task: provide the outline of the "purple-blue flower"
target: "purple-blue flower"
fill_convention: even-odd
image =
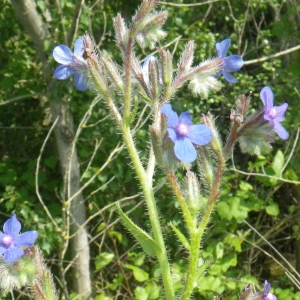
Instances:
[[[216,47],[217,53],[219,57],[224,59],[223,65],[223,69],[217,73],[218,78],[219,76],[223,75],[227,81],[232,83],[236,83],[237,81],[232,75],[228,73],[228,71],[233,72],[240,70],[243,65],[243,59],[238,55],[231,55],[226,57],[226,54],[230,45],[231,41],[231,39],[226,39],[221,42],[216,44]]]
[[[64,45],[60,45],[54,48],[53,52],[53,56],[56,61],[62,65],[58,67],[54,72],[54,76],[56,79],[63,80],[68,78],[74,74],[74,81],[75,85],[78,90],[82,91],[86,90],[88,86],[85,81],[85,74],[87,74],[88,68],[86,60],[83,58],[84,48],[83,38],[79,38],[75,41],[74,50],[74,55],[68,47]]]
[[[267,280],[265,280],[264,287],[265,285],[265,289],[263,293],[263,300],[277,300],[277,298],[274,294],[270,293],[270,289],[271,287],[270,282],[269,284]]]
[[[280,106],[273,106],[274,97],[271,88],[267,86],[262,89],[260,93],[260,97],[264,105],[264,114],[263,116],[264,120],[268,121],[271,126],[281,139],[285,140],[289,138],[289,134],[286,130],[280,123],[281,122],[285,119],[284,115],[288,107],[288,103],[285,103]]]
[[[177,113],[173,111],[170,104],[164,104],[161,111],[167,118],[167,129],[169,137],[175,144],[174,149],[175,156],[181,161],[186,163],[190,163],[194,161],[197,156],[197,152],[193,144],[200,145],[205,145],[209,143],[212,137],[212,132],[210,128],[203,124],[193,125],[189,112],[184,112],[178,117]]]
[[[0,255],[4,254],[4,261],[9,263],[13,262],[17,260],[24,255],[24,251],[19,247],[27,247],[32,246],[38,237],[38,233],[35,231],[29,231],[19,235],[21,228],[21,223],[17,219],[15,214],[13,214],[12,217],[5,222],[3,228],[3,232],[0,231]]]

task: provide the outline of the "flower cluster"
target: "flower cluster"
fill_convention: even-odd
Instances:
[[[190,163],[196,160],[197,152],[193,144],[201,146],[209,143],[212,137],[212,133],[211,129],[207,126],[202,124],[193,125],[190,114],[189,112],[184,112],[178,117],[177,113],[173,111],[170,104],[166,104],[162,107],[161,111],[167,118],[167,129],[169,137],[174,143],[174,152],[176,157],[181,161],[186,163]]]
[[[56,61],[62,65],[58,67],[54,72],[54,76],[56,79],[63,80],[68,78],[74,74],[74,82],[77,89],[81,91],[85,91],[88,87],[86,82],[86,78],[85,76],[88,70],[88,67],[85,59],[84,58],[84,48],[83,37],[76,39],[74,49],[74,55],[68,47],[64,45],[60,45],[54,48],[53,52],[53,56]]]
[[[19,247],[27,247],[32,246],[38,237],[38,233],[35,231],[29,231],[19,235],[21,228],[21,223],[17,219],[14,213],[13,216],[5,222],[3,228],[3,232],[0,231],[0,255],[4,253],[4,261],[10,263],[14,262],[24,255],[24,251]]]

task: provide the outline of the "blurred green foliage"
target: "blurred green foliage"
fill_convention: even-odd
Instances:
[[[253,225],[300,273],[299,227],[299,206],[300,192],[299,185],[275,179],[280,176],[290,181],[299,182],[299,143],[294,144],[299,121],[300,50],[263,61],[247,64],[235,76],[239,82],[235,85],[229,84],[222,79],[223,89],[219,92],[211,93],[208,99],[194,98],[185,87],[178,92],[172,102],[175,111],[191,111],[195,122],[199,120],[203,112],[211,111],[217,118],[216,122],[225,140],[229,124],[229,114],[239,94],[253,91],[252,110],[262,107],[258,92],[267,84],[271,87],[275,96],[275,104],[290,103],[284,124],[292,137],[286,142],[277,140],[271,153],[257,157],[250,157],[235,149],[235,168],[249,173],[241,174],[233,170],[230,161],[224,179],[223,190],[205,237],[200,264],[212,257],[214,262],[205,277],[199,278],[199,285],[194,299],[210,299],[217,294],[222,294],[228,300],[235,299],[242,288],[248,283],[261,284],[266,278],[270,282],[278,299],[292,300],[300,299],[300,294],[273,258],[284,264],[271,247],[248,227],[244,220]],[[32,41],[28,37],[18,21],[8,0],[3,0],[0,16],[0,198],[1,224],[15,211],[23,224],[23,231],[34,229],[39,231],[38,242],[56,278],[60,278],[58,254],[62,241],[61,233],[55,231],[35,194],[35,175],[37,158],[50,126],[47,93],[47,80],[51,80],[50,76],[45,78]],[[109,204],[126,197],[137,195],[131,201],[124,201],[127,210],[131,210],[130,216],[142,227],[147,228],[147,221],[137,183],[124,148],[85,189],[86,208],[90,216],[97,214],[89,223],[89,231],[92,238],[91,247],[93,286],[96,300],[117,299],[163,299],[159,269],[155,261],[143,254],[141,249],[132,243],[133,239],[116,220],[117,216]],[[293,0],[249,1],[230,0],[216,2],[200,6],[182,7],[161,5],[161,9],[169,10],[169,18],[165,26],[168,36],[164,44],[170,43],[179,36],[178,40],[169,46],[170,51],[174,51],[174,68],[187,41],[193,39],[196,44],[195,64],[215,55],[215,43],[231,37],[230,54],[240,54],[248,61],[275,54],[298,45],[300,38],[300,6]],[[79,155],[84,185],[97,172],[120,141],[120,137],[104,103],[100,102],[92,112],[87,126],[83,129],[76,146]],[[138,0],[122,1],[86,1],[79,25],[78,36],[87,31],[92,34],[101,51],[107,51],[118,64],[123,62],[114,40],[112,17],[120,12],[128,21],[139,4]],[[167,187],[159,187],[157,197],[178,294],[185,264],[186,250],[181,246],[169,222],[185,234],[177,204]],[[54,138],[51,137],[43,152],[38,180],[42,197],[47,207],[57,222],[62,223],[62,183]],[[57,66],[51,57],[52,45],[64,44],[67,31],[71,24],[75,5],[74,1],[60,0],[55,2],[36,0],[37,7],[49,29],[52,40],[44,47],[49,56],[49,68],[53,70]],[[55,83],[53,93],[59,98],[67,94],[76,127],[91,104],[94,95],[90,92],[83,93],[76,91],[71,80]],[[148,147],[148,121],[135,136],[141,154],[146,158]],[[162,172],[156,170],[157,184],[163,183]],[[136,49],[141,59],[151,52]],[[199,2],[198,1],[176,1],[176,4]],[[288,160],[285,171],[281,175],[281,169]],[[76,298],[70,287],[70,299]],[[264,175],[250,176],[250,172]],[[95,145],[100,141],[100,145],[96,152]],[[88,165],[93,154],[93,162]],[[60,287],[59,280],[55,283]]]

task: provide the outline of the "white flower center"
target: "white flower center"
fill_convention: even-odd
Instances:
[[[13,242],[13,237],[9,235],[5,235],[2,237],[1,244],[3,247],[8,247],[6,248],[10,247]]]
[[[181,136],[186,136],[189,132],[189,125],[188,125],[184,123],[179,123],[177,127],[177,133]]]
[[[271,108],[270,108],[268,112],[268,116],[272,119],[273,119],[277,116],[277,112],[275,108],[273,107]]]

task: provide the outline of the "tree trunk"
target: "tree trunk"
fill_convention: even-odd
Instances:
[[[74,291],[80,295],[85,295],[87,299],[91,293],[91,287],[89,261],[90,262],[88,237],[86,228],[81,226],[86,220],[84,200],[82,193],[77,193],[80,189],[80,171],[76,149],[71,157],[73,142],[73,120],[70,112],[67,103],[55,101],[50,95],[50,105],[53,118],[60,116],[59,121],[55,129],[55,134],[57,143],[59,159],[65,186],[65,190],[68,191],[66,200],[76,194],[75,198],[70,202],[69,213],[71,233],[75,233],[75,236],[71,239],[72,259],[75,273],[73,277]],[[34,0],[10,0],[13,6],[17,17],[25,28],[35,45],[40,59],[42,61],[45,72],[45,78],[50,78],[46,71],[46,65],[48,57],[44,52],[44,44],[46,40],[52,44],[49,32],[46,25],[37,11]]]

